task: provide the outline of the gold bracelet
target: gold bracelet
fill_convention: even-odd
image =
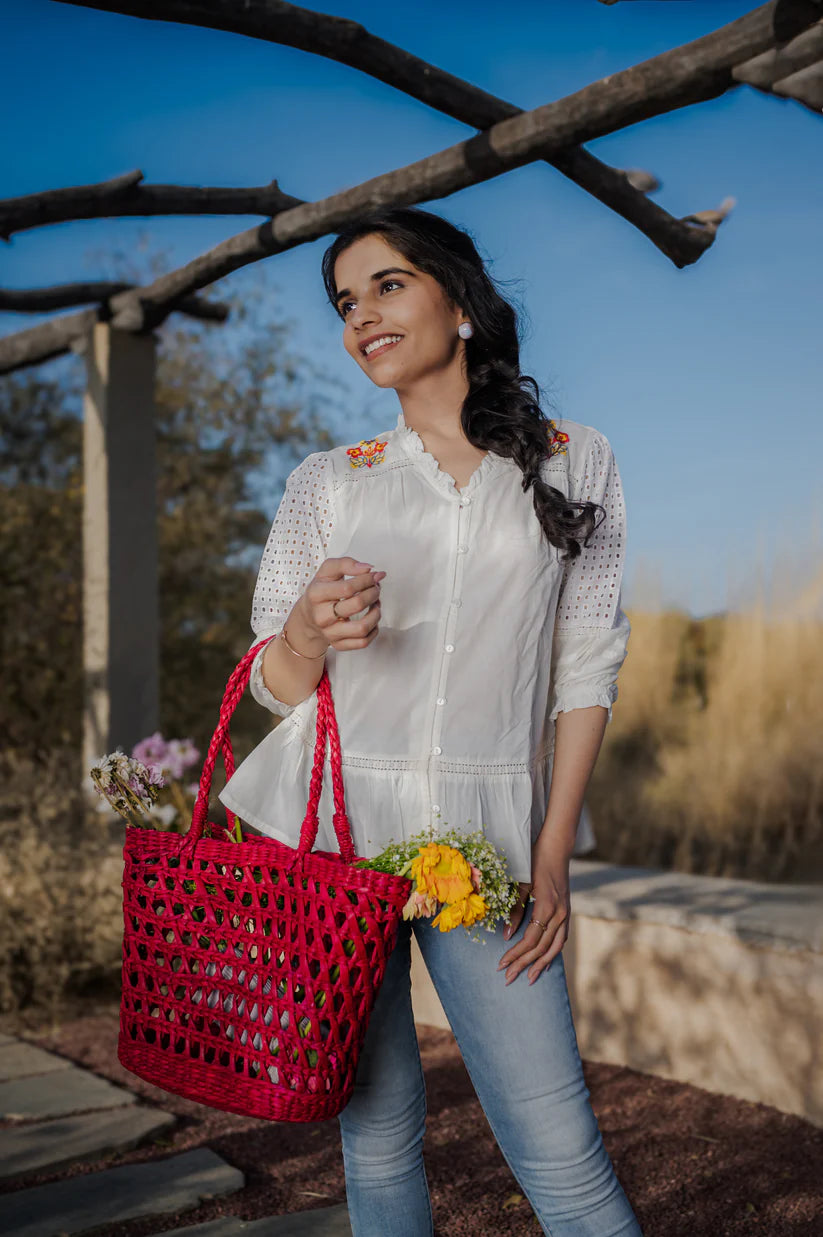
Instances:
[[[287,636],[285,624],[280,634],[286,645],[293,653],[302,658],[310,660],[315,660],[325,656],[327,649],[319,655],[305,655],[297,651],[290,643]]]

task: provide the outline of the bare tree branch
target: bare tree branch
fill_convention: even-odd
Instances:
[[[823,59],[823,19],[799,34],[785,45],[771,49],[739,64],[733,69],[732,74],[737,81],[751,85],[759,89],[769,91],[776,81]]]
[[[80,193],[88,200],[92,214],[103,199],[114,204],[131,191],[142,179],[143,173],[136,170],[111,179],[101,184],[81,187],[73,190],[57,189],[10,199],[0,203],[0,238],[7,239],[16,228],[8,226],[5,215],[6,208],[10,208],[13,220],[15,210],[22,208],[29,213],[31,221],[23,225],[27,227],[38,226],[42,223],[63,221],[66,217],[59,207],[70,195]]]
[[[800,102],[818,115],[823,111],[823,19],[783,45],[761,54],[735,67],[733,74],[737,81],[748,84],[762,91]]]
[[[98,184],[61,188],[0,201],[0,239],[8,240],[13,234],[27,229],[74,219],[137,216],[209,214],[218,215],[257,214],[270,217],[279,211],[301,204],[303,200],[283,193],[274,179],[267,187],[233,188],[141,184],[143,173],[138,170]]]
[[[54,309],[60,309],[88,303],[105,303],[112,295],[131,290],[138,286],[132,283],[119,281],[93,281],[68,284],[39,289],[0,289],[0,311],[41,313]],[[192,296],[183,299],[177,306],[177,310],[197,319],[221,322],[226,320],[230,311],[227,305],[200,297]]]
[[[717,208],[695,212],[693,215],[685,217],[687,221],[698,225],[714,234],[736,204],[734,197],[727,197]]]
[[[60,316],[0,339],[0,374],[37,365],[73,350],[80,351],[87,333],[95,323],[111,321],[111,310],[108,301],[104,300],[95,307]],[[134,285],[111,283],[67,285],[48,289],[26,291],[0,290],[0,309],[36,312],[76,304],[88,299],[85,291],[97,292],[104,288],[130,290]],[[200,320],[221,322],[226,320],[230,312],[227,305],[188,295],[170,308]]]
[[[798,101],[819,116],[823,110],[823,64],[817,63],[775,82],[773,88],[774,94]]]
[[[0,339],[0,374],[30,367],[64,354],[71,350],[97,322],[108,320],[105,307],[101,306],[73,314],[65,315]]]
[[[364,211],[388,204],[399,206],[440,198],[538,158],[577,157],[574,147],[643,119],[719,95],[734,86],[733,68],[776,47],[775,21],[781,19],[781,38],[787,40],[817,18],[817,0],[803,0],[788,13],[784,0],[774,0],[713,33],[588,86],[564,99],[510,117],[476,136],[418,162],[322,200],[284,210],[267,223],[230,238],[181,268],[161,277],[144,287],[114,294],[109,303],[113,326],[141,332],[158,326],[183,298],[251,262],[319,237],[338,228]],[[40,341],[41,355],[34,360],[32,340],[22,360],[19,334],[0,341],[0,371],[39,361],[66,349],[65,341],[57,351],[47,351],[45,338]],[[717,225],[726,213],[722,207],[707,224],[694,214],[694,233],[704,248],[711,244]],[[258,8],[275,0],[248,0],[247,7]],[[627,175],[622,175],[627,193],[634,192]]]
[[[219,29],[289,46],[336,61],[363,72],[482,132],[504,120],[522,114],[522,110],[368,32],[361,24],[343,18],[309,11],[280,0],[248,0],[240,7],[232,0],[163,0],[117,0],[63,0],[72,4],[149,19],[171,21]],[[624,174],[579,147],[553,153],[544,160],[642,231],[679,268],[697,260],[706,249],[705,239],[627,182]],[[2,228],[2,208],[0,204],[0,233]]]
[[[565,98],[504,120],[486,131],[434,155],[324,199],[282,212],[269,222],[235,236],[141,290],[113,297],[114,326],[138,331],[162,321],[165,302],[201,288],[251,262],[325,235],[365,211],[388,204],[400,206],[441,198],[534,160],[557,153],[651,116],[719,95],[734,85],[732,67],[774,46],[773,20],[778,4],[773,1],[708,35],[594,83]],[[705,248],[712,242],[712,230],[695,229]]]

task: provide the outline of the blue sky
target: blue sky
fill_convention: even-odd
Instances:
[[[821,571],[823,374],[820,322],[823,120],[800,106],[743,87],[717,100],[636,125],[591,144],[592,153],[616,166],[647,168],[663,182],[654,199],[675,215],[716,206],[729,194],[738,202],[711,250],[693,266],[679,272],[644,236],[547,165],[537,163],[424,206],[469,229],[498,279],[525,311],[522,367],[552,393],[555,412],[603,430],[615,450],[626,493],[629,530],[624,605],[679,605],[697,616],[747,604],[757,589],[777,580],[801,586]],[[306,53],[221,32],[123,17],[42,0],[0,6],[4,109],[0,197],[101,180],[140,167],[147,182],[246,186],[277,179],[284,191],[305,199],[320,198],[445,148],[469,135],[468,128],[355,71]],[[310,4],[304,7],[359,20],[372,32],[524,108],[533,107],[699,36],[751,10],[753,3],[639,0],[606,6],[591,0],[517,3],[418,0],[414,5]],[[90,277],[102,270],[94,255],[134,246],[146,234],[178,265],[258,220],[214,217],[201,219],[83,221],[23,233],[2,249],[2,286],[31,287]],[[353,441],[393,426],[399,406],[394,393],[376,390],[341,348],[339,323],[324,298],[319,264],[329,236],[265,262],[278,314],[294,322],[294,347],[341,387],[345,414],[334,422],[339,441]],[[38,319],[5,315],[0,332],[20,329]],[[271,515],[281,494],[272,486]]]

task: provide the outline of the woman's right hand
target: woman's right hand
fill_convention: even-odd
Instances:
[[[367,564],[347,556],[325,559],[301,597],[300,602],[303,619],[309,632],[337,651],[349,651],[366,647],[376,638],[380,616],[380,583],[386,575],[386,571],[376,571]],[[348,617],[361,611],[368,606],[367,613],[354,621]]]

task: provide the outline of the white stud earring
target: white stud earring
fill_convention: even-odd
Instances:
[[[474,330],[471,322],[462,322],[458,328],[458,334],[462,339],[466,340],[472,337],[474,333]]]

